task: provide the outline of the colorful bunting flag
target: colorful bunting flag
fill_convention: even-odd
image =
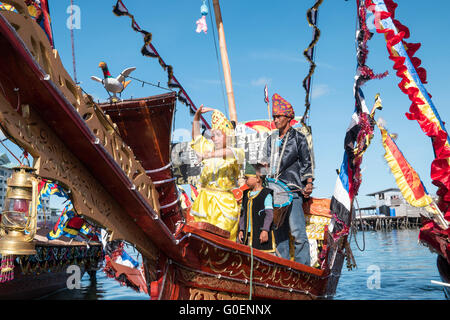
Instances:
[[[431,204],[433,200],[428,194],[418,174],[407,161],[395,142],[385,128],[380,125],[378,125],[381,132],[383,146],[386,152],[384,156],[389,166],[399,188],[404,198],[411,206],[418,207],[425,207]]]
[[[386,152],[384,156],[389,166],[399,188],[404,198],[411,206],[418,207],[425,207],[426,211],[432,214],[436,218],[436,222],[444,229],[448,228],[448,224],[445,220],[441,212],[427,191],[417,172],[412,167],[408,162],[387,130],[379,124],[378,125],[382,135],[382,143]]]

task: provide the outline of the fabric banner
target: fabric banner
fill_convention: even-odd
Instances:
[[[331,219],[331,218],[321,216],[311,215],[306,215],[305,213],[306,231],[308,239],[323,240],[324,240],[325,231],[324,233],[324,231],[326,226],[328,226]]]
[[[357,0],[357,7],[359,24],[356,35],[357,49],[357,71],[354,84],[355,108],[348,128],[345,135],[344,144],[345,152],[336,183],[334,193],[331,199],[330,209],[332,213],[332,218],[329,229],[332,234],[333,240],[337,241],[342,237],[348,235],[354,197],[358,192],[362,179],[360,168],[362,161],[362,156],[367,149],[373,137],[373,131],[375,123],[374,118],[375,110],[381,108],[381,101],[378,94],[376,97],[374,107],[370,113],[367,107],[361,86],[371,79],[379,79],[388,74],[386,72],[377,76],[366,64],[368,53],[367,41],[372,37],[366,24],[366,9],[364,0]]]
[[[432,203],[432,199],[428,194],[416,171],[410,165],[387,130],[379,125],[382,136],[382,143],[386,152],[384,156],[395,178],[396,182],[406,201],[411,205],[415,207],[425,207]]]
[[[54,45],[53,41],[53,37],[51,23],[49,8],[48,4],[49,0],[25,0],[26,5],[28,6],[28,10],[30,15],[39,24],[46,34],[52,47]]]
[[[252,129],[253,129],[258,132],[270,132],[276,129],[274,121],[264,120],[254,120],[250,121],[242,122],[243,124]],[[301,121],[302,117],[295,117],[295,118],[291,120],[290,125],[293,126],[297,125]]]
[[[12,7],[12,5],[1,2],[0,3],[0,10],[6,11],[10,11],[18,13],[17,12],[17,11],[13,5]]]
[[[63,210],[57,222],[52,230],[46,235],[49,240],[57,239],[62,236],[65,236],[69,238],[73,238],[77,236],[78,232],[82,225],[81,220],[80,222],[78,218],[74,221],[78,227],[78,230],[76,230],[73,224],[68,227],[66,227],[71,220],[76,218],[76,214],[71,205],[72,204],[68,204]]]
[[[404,40],[410,37],[409,29],[394,18],[397,5],[393,0],[366,0],[368,8],[375,14],[375,26],[378,33],[384,34],[386,40],[389,57],[394,63],[394,68],[401,81],[399,85],[400,90],[407,95],[412,103],[406,117],[410,120],[416,120],[424,133],[431,138],[434,151],[435,157],[431,165],[431,175],[432,183],[438,187],[437,194],[440,198],[438,205],[450,221],[450,145],[448,133],[431,99],[431,95],[427,91],[424,86],[426,82],[426,70],[421,66],[421,60],[413,56],[420,47],[421,43],[409,43]]]
[[[37,211],[42,210],[42,198],[49,197],[52,195],[65,198],[65,199],[69,199],[69,197],[66,191],[60,186],[54,183],[50,182],[46,180],[42,180],[39,185],[38,188],[39,195],[38,200]]]
[[[245,159],[252,164],[257,163],[260,158],[261,153],[265,143],[270,133],[267,127],[270,121],[264,120],[259,121],[251,121],[244,123],[238,123],[235,130],[235,134],[236,148],[242,148],[245,153]],[[178,185],[183,185],[190,184],[196,186],[200,175],[201,169],[196,153],[190,146],[190,142],[181,142],[172,144],[171,155],[174,176]],[[293,120],[294,125],[299,123],[299,118]],[[298,127],[294,129],[300,130]]]

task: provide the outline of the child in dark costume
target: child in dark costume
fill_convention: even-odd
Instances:
[[[245,174],[246,183],[249,189],[245,190],[243,197],[239,225],[238,242],[249,245],[256,249],[272,253],[275,253],[276,245],[272,229],[273,215],[273,198],[271,189],[264,187],[265,177],[261,175],[260,167],[246,163]]]

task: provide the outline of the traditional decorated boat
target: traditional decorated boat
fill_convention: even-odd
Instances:
[[[352,220],[353,202],[361,182],[360,163],[373,135],[375,110],[382,106],[378,99],[370,112],[367,108],[361,86],[368,80],[379,78],[366,64],[368,33],[365,16],[369,6],[367,1],[358,0],[359,31],[357,35],[358,51],[357,59],[358,71],[355,83],[355,109],[350,126],[346,134],[344,156],[332,199],[312,199],[304,205],[309,238],[316,241],[317,259],[312,267],[278,257],[229,240],[227,232],[207,223],[195,223],[191,217],[188,206],[183,205],[176,182],[177,172],[171,161],[171,135],[173,115],[177,101],[186,104],[192,111],[197,110],[186,92],[174,76],[172,67],[164,63],[151,42],[151,34],[140,28],[121,0],[117,1],[114,11],[117,15],[130,16],[134,30],[144,35],[143,55],[157,58],[163,68],[168,71],[168,86],[176,90],[168,94],[128,100],[111,99],[108,103],[97,103],[77,85],[64,68],[53,44],[49,30],[47,1],[41,0],[40,5],[43,14],[39,22],[31,16],[28,7],[30,1],[4,0],[14,10],[0,11],[0,46],[2,50],[2,61],[0,65],[0,126],[5,135],[33,157],[33,167],[36,178],[55,181],[69,191],[74,209],[79,215],[106,230],[108,242],[125,241],[133,245],[143,255],[142,269],[118,263],[116,259],[123,252],[120,248],[112,251],[105,270],[113,277],[145,292],[153,299],[315,299],[331,298],[335,293],[346,256],[349,269],[354,265],[347,238]],[[313,53],[319,34],[316,24],[317,12],[323,0],[319,0],[308,12],[309,23],[314,27],[314,37],[305,54],[311,64],[310,72],[303,82],[307,94],[305,115],[309,108],[310,79],[314,70]],[[218,1],[214,0],[215,10],[219,34],[224,41]],[[228,90],[229,105],[233,106],[232,90]],[[237,123],[235,110],[230,110],[231,119]],[[222,52],[223,64],[227,64],[226,53]],[[302,123],[302,130],[309,132],[306,124]],[[231,84],[231,79],[226,79],[227,86]]]

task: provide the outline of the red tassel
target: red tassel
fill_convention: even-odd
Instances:
[[[0,283],[4,283],[10,281],[14,279],[14,256],[12,255],[3,255],[2,257],[1,264],[0,279]]]

